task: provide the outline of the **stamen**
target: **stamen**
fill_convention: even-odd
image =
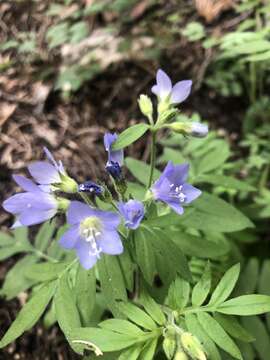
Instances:
[[[182,185],[176,186],[173,184],[170,185],[171,190],[170,195],[173,197],[175,197],[179,199],[180,203],[181,203],[185,202],[186,196],[182,191],[183,186]]]

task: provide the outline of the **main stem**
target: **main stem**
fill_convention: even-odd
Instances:
[[[150,188],[152,184],[154,171],[156,158],[156,132],[154,131],[152,131],[151,136],[151,146],[150,163],[150,173],[149,177],[148,188]]]

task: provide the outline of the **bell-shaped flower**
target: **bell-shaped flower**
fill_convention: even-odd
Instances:
[[[132,199],[125,203],[121,202],[118,203],[118,208],[120,213],[124,219],[125,227],[132,229],[137,229],[144,216],[144,207],[142,202],[136,200],[132,200]]]
[[[68,176],[61,161],[57,162],[54,158],[50,151],[46,148],[43,149],[49,161],[38,161],[34,162],[27,167],[31,175],[35,180],[38,184],[45,185],[53,185],[53,189],[63,191],[69,193],[73,193],[77,192],[78,186],[74,179]]]
[[[188,80],[178,81],[173,87],[171,80],[167,74],[163,70],[159,69],[156,76],[156,83],[151,89],[154,94],[158,97],[160,101],[166,101],[170,104],[178,104],[184,101],[189,95],[191,91],[192,81]]]
[[[76,201],[72,201],[67,212],[67,221],[71,226],[69,230],[64,234],[60,240],[60,244],[63,248],[70,249],[75,249],[80,262],[85,269],[89,269],[94,266],[94,265],[101,256],[102,253],[113,255],[121,254],[123,251],[123,247],[117,228],[120,222],[120,218],[118,214],[111,212],[103,211],[92,208],[82,202]]]
[[[117,134],[106,133],[104,136],[104,145],[105,149],[108,153],[108,162],[118,163],[121,167],[123,164],[124,154],[122,149],[118,150],[114,150],[112,149],[112,145],[114,144],[118,137]]]
[[[188,175],[189,165],[187,164],[175,165],[170,161],[165,168],[159,179],[154,183],[151,189],[154,199],[161,201],[165,203],[171,207],[176,213],[181,214],[184,212],[183,205],[191,203],[194,200],[201,194],[201,191],[191,185],[186,183],[186,180]]]
[[[52,194],[48,192],[48,188],[36,185],[33,181],[22,176],[18,175],[14,175],[13,177],[17,184],[25,190],[25,192],[19,193],[12,196],[3,202],[3,208],[16,216],[16,220],[13,227],[35,225],[43,222],[55,216],[59,207],[59,202]],[[64,199],[62,199],[61,205],[64,205]]]

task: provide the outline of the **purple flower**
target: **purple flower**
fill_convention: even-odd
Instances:
[[[121,201],[118,205],[118,208],[121,214],[125,220],[125,226],[131,229],[137,229],[144,216],[144,208],[143,204],[139,201],[134,200],[130,200],[126,203],[122,203]]]
[[[35,225],[43,222],[53,217],[56,213],[59,206],[58,202],[53,195],[49,193],[47,187],[39,186],[29,179],[19,175],[14,175],[13,178],[19,186],[21,186],[26,192],[16,194],[12,196],[8,199],[4,201],[3,206],[5,210],[15,215],[16,216],[16,220],[12,227]]]
[[[67,213],[67,221],[71,226],[69,230],[64,234],[60,240],[60,245],[67,249],[75,249],[79,258],[81,264],[85,269],[89,269],[93,266],[103,253],[114,255],[121,254],[123,251],[123,246],[117,230],[117,228],[120,222],[120,217],[115,213],[94,209],[83,203],[78,201],[72,201]]]
[[[160,177],[154,184],[151,189],[155,199],[163,202],[169,205],[176,213],[181,214],[184,212],[183,205],[191,203],[194,200],[201,194],[200,190],[185,182],[187,178],[188,174],[189,166],[188,164],[175,165],[170,161],[167,165]]]
[[[92,181],[87,181],[79,185],[79,192],[90,192],[92,194],[97,195],[97,196],[102,194],[104,190],[102,186],[97,184]]]
[[[160,100],[164,101],[168,100],[170,104],[177,104],[183,102],[189,95],[191,90],[192,82],[191,80],[186,80],[177,82],[173,87],[171,80],[168,76],[163,70],[159,69],[156,76],[156,83],[151,89],[154,94],[157,95]]]
[[[124,155],[123,154],[123,150],[115,150],[117,151],[112,150],[112,146],[113,144],[117,139],[118,138],[117,134],[106,133],[104,136],[104,145],[105,149],[108,153],[108,163],[118,163],[121,167],[123,164],[123,159]]]
[[[37,161],[29,165],[28,169],[31,175],[35,180],[38,184],[45,185],[52,185],[54,186],[53,190],[60,190],[69,193],[74,193],[78,191],[78,186],[76,182],[70,177],[68,175],[65,170],[61,161],[57,163],[50,151],[44,146],[44,151],[49,161]]]

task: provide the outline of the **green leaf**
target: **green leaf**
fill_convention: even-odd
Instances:
[[[218,312],[231,315],[238,315],[243,316],[256,315],[268,312],[270,312],[270,296],[264,295],[243,295],[238,297],[231,299],[219,305],[216,309]]]
[[[150,166],[141,161],[128,157],[126,158],[125,159],[125,163],[127,167],[133,176],[141,183],[147,186],[148,184],[150,172]],[[155,180],[160,176],[160,172],[156,169],[154,169],[153,181],[154,180]]]
[[[13,246],[15,241],[13,237],[6,233],[1,231],[0,234],[0,247],[11,246]]]
[[[39,319],[46,308],[53,295],[55,291],[56,282],[50,282],[39,289],[39,291],[35,293],[20,311],[15,320],[10,327],[0,342],[0,348],[4,347],[16,339],[21,335],[27,330],[31,328]]]
[[[35,248],[43,252],[46,250],[53,236],[53,234],[55,230],[55,222],[53,221],[47,221],[41,226],[35,238],[35,240],[34,244]]]
[[[151,318],[155,320],[157,324],[162,325],[164,325],[166,321],[165,315],[164,314],[161,309],[160,305],[158,305],[155,301],[146,291],[147,290],[143,290],[140,294],[139,301],[142,305],[146,311],[151,317]]]
[[[192,304],[195,306],[199,306],[203,304],[207,297],[210,291],[211,287],[211,267],[209,261],[206,266],[203,274],[200,280],[194,287],[192,293]]]
[[[199,198],[194,201],[192,205],[195,211],[185,214],[181,218],[181,224],[189,228],[189,227],[206,231],[221,232],[230,232],[239,231],[249,227],[255,227],[248,218],[233,206],[221,199],[213,195],[204,192]]]
[[[222,349],[227,352],[235,358],[241,360],[242,360],[242,356],[238,347],[224,330],[215,319],[208,314],[204,312],[202,312],[197,314],[198,320],[204,330],[213,341]]]
[[[131,257],[127,248],[126,246],[122,254],[118,255],[118,258],[120,266],[125,282],[126,287],[129,291],[133,291],[134,285],[134,270],[136,267],[136,265],[132,262]]]
[[[8,272],[5,277],[4,283],[0,291],[0,295],[4,295],[9,300],[17,296],[21,292],[26,290],[32,286],[38,281],[34,280],[31,280],[27,278],[28,271],[28,267],[34,263],[39,259],[34,255],[27,255],[18,261]]]
[[[189,301],[190,287],[189,283],[184,280],[181,278],[176,278],[174,282],[170,285],[168,293],[166,300],[166,304],[168,304],[172,309],[180,311],[181,310],[185,308]]]
[[[121,334],[105,329],[87,327],[84,328],[75,328],[71,329],[70,334],[70,339],[73,344],[81,344],[85,343],[83,347],[89,350],[89,345],[93,344],[103,351],[108,352],[121,350],[131,346],[139,341],[143,340],[136,337],[133,337],[128,334]]]
[[[29,266],[28,271],[26,276],[30,279],[42,282],[57,279],[60,274],[61,274],[70,263],[71,262],[64,262],[56,263],[48,262],[44,262],[42,263],[34,264]]]
[[[270,276],[270,260],[265,260],[262,267],[261,274],[259,279],[258,290],[259,293],[267,295],[270,295],[270,286],[269,282]]]
[[[263,322],[260,318],[256,316],[251,317],[244,318],[243,317],[242,322],[245,327],[254,337],[256,339],[254,343],[252,343],[259,355],[259,358],[263,360],[269,359],[270,349],[270,343],[269,334]]]
[[[69,275],[67,270],[66,272],[59,280],[58,288],[54,300],[56,317],[59,325],[73,349],[75,351],[80,353],[79,349],[70,341],[70,333],[71,329],[80,327],[81,325],[80,316],[76,305],[74,293],[71,289],[69,285],[68,277]]]
[[[222,141],[220,141],[216,146],[214,149],[212,149],[200,159],[197,169],[197,174],[199,175],[207,173],[221,167],[226,161],[229,157],[230,155],[230,151],[228,145]]]
[[[216,313],[214,317],[229,335],[244,342],[251,342],[255,340],[255,339],[246,329],[242,327],[236,318],[232,316],[226,316]]]
[[[253,186],[247,183],[229,176],[222,175],[216,174],[213,174],[209,175],[201,175],[197,177],[195,182],[198,183],[209,183],[214,185],[221,186],[227,189],[233,189],[241,191],[251,192],[256,190]]]
[[[120,310],[125,316],[138,325],[146,329],[151,330],[155,330],[157,327],[155,323],[150,316],[138,307],[130,303],[119,303],[119,308]]]
[[[125,320],[117,319],[109,319],[99,323],[100,327],[117,333],[124,334],[128,334],[132,336],[136,337],[144,335],[144,332],[138,327],[129,321]]]
[[[78,266],[76,277],[75,287],[76,303],[80,314],[82,325],[86,326],[90,325],[92,313],[93,312],[96,300],[96,279],[95,272],[94,268],[89,270],[85,270],[82,266]]]
[[[225,255],[229,253],[230,247],[227,241],[222,241],[214,242],[200,236],[195,236],[185,233],[179,229],[176,231],[170,231],[170,238],[186,255],[209,259],[216,259]]]
[[[236,290],[237,294],[241,295],[254,293],[256,289],[259,273],[259,262],[257,258],[250,258],[244,269],[241,273],[238,281]]]
[[[210,360],[221,360],[221,357],[217,348],[215,344],[210,337],[209,337],[200,324],[197,318],[194,314],[189,314],[185,316],[185,321],[189,332],[195,335],[200,340],[208,355]]]
[[[239,276],[240,270],[240,264],[237,264],[233,266],[228,270],[226,272],[219,282],[212,295],[209,302],[209,306],[211,305],[215,305],[223,303],[229,296],[234,288]]]
[[[142,350],[141,355],[141,359],[146,360],[152,360],[154,357],[157,345],[158,338],[157,340],[157,338],[152,340],[148,341]]]
[[[165,231],[166,230],[162,231],[158,229],[153,230],[155,231],[151,231],[152,237],[150,234],[151,243],[152,241],[152,246],[156,248],[156,252],[159,251],[161,256],[159,264],[159,270],[164,270],[164,267],[168,269],[170,273],[167,279],[163,280],[165,284],[168,283],[170,284],[175,277],[177,273],[184,279],[190,282],[192,279],[192,277],[187,260],[180,247],[179,247],[172,241],[171,234]]]
[[[127,297],[124,278],[120,267],[118,258],[115,256],[103,255],[100,260],[97,264],[98,268],[100,284],[101,284],[101,290],[104,296],[105,301],[107,302],[107,305],[114,315],[116,317],[120,317],[120,313],[118,308],[118,304],[116,300],[122,300],[126,301]]]
[[[152,286],[153,279],[156,272],[155,256],[150,239],[151,234],[146,229],[139,227],[135,233],[135,247],[136,261],[139,266],[142,273],[146,281]]]
[[[130,127],[125,130],[119,135],[117,140],[113,143],[112,150],[119,150],[130,145],[144,135],[144,133],[148,130],[150,126],[146,124],[142,123],[141,124],[137,124]]]
[[[118,359],[119,360],[137,360],[141,352],[142,348],[141,346],[137,347],[139,346],[134,347],[134,345],[132,348],[125,350],[127,351],[122,352]]]

